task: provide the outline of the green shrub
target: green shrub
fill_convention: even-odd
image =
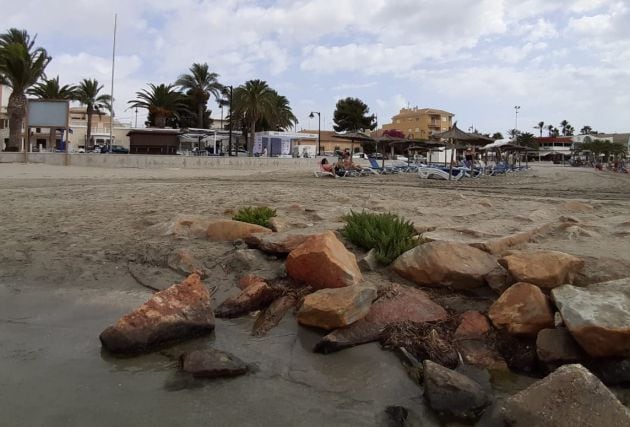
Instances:
[[[412,223],[397,215],[389,213],[380,214],[352,212],[342,218],[346,224],[342,231],[342,235],[354,244],[367,250],[375,249],[376,260],[381,264],[388,265],[403,253],[415,247],[417,243],[413,238],[416,233]]]
[[[255,224],[265,227],[269,227],[269,222],[271,218],[276,216],[276,210],[268,207],[246,207],[241,209],[233,216],[233,220]]]

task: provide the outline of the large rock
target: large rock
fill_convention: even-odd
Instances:
[[[507,399],[501,408],[500,412],[508,425],[516,427],[548,426],[561,427],[594,426],[630,426],[630,411],[597,378],[581,365],[564,365],[542,380],[538,381],[526,389]]]
[[[320,231],[316,232],[296,231],[292,231],[290,232],[266,233],[256,233],[246,237],[244,240],[250,248],[255,248],[267,253],[276,254],[288,254],[312,236],[323,233]]]
[[[248,366],[242,361],[233,355],[216,349],[208,349],[204,350],[198,350],[187,353],[181,356],[182,370],[198,378],[211,378],[237,376],[244,374],[248,371]]]
[[[206,276],[205,268],[202,262],[196,259],[189,249],[185,248],[181,248],[170,254],[167,260],[168,267],[173,270],[184,275],[188,275],[194,273],[199,273],[202,278]]]
[[[554,326],[554,314],[548,299],[537,286],[527,283],[519,282],[508,288],[490,308],[489,312],[489,316],[493,323],[498,328],[505,328],[510,334],[536,336],[541,329],[550,328]]]
[[[165,345],[211,332],[214,328],[214,318],[208,290],[201,282],[199,275],[192,274],[179,284],[174,285],[163,291],[156,293],[152,298],[137,309],[118,320],[116,324],[105,329],[100,335],[100,339],[104,347],[112,353],[135,354],[150,351]]]
[[[594,357],[619,356],[630,357],[630,278],[617,280],[595,284],[582,288],[568,285],[557,288],[552,291],[553,298],[564,320],[565,324],[575,339],[588,354]]]
[[[499,261],[509,272],[516,281],[531,283],[543,288],[551,289],[564,284],[572,284],[580,271],[584,266],[584,261],[574,256],[564,253],[556,251],[538,250],[540,251],[514,251],[501,259]]]
[[[566,328],[556,328],[554,329],[544,329],[539,332],[536,340],[537,354],[539,359],[544,362],[553,364],[558,363],[568,363],[577,362],[584,359],[586,355],[576,342]]]
[[[265,282],[260,281],[252,284],[244,289],[240,294],[235,297],[229,298],[219,305],[215,311],[215,315],[219,318],[229,318],[238,317],[253,311],[259,310],[266,307],[275,299],[279,296],[280,292]]]
[[[462,374],[442,366],[429,360],[423,361],[424,373],[424,394],[432,409],[440,413],[461,419],[472,420],[476,419],[480,416],[484,409],[490,402],[489,397],[479,384],[466,376]]]
[[[389,290],[383,292],[372,305],[366,316],[347,327],[338,329],[325,336],[316,346],[315,351],[326,353],[360,344],[378,340],[386,327],[395,323],[407,321],[421,323],[447,319],[447,312],[440,306],[432,301],[426,293],[420,290],[393,284]]]
[[[393,269],[402,276],[420,285],[427,286],[446,286],[458,289],[468,289],[483,286],[487,284],[486,276],[495,270],[498,266],[497,262],[491,255],[478,249],[462,243],[444,242],[437,241],[421,245],[401,255],[393,264]]]
[[[208,239],[216,241],[232,241],[240,239],[244,239],[255,233],[272,233],[271,229],[254,224],[232,220],[217,220],[209,224],[207,228],[207,235]]]
[[[375,288],[366,286],[349,286],[349,287],[329,289],[323,289],[308,295],[304,299],[303,304],[298,313],[297,319],[300,324],[329,330],[347,326],[366,316],[371,306],[372,302],[376,299],[377,293]]]
[[[329,231],[318,235],[312,236],[288,254],[286,262],[287,273],[293,279],[317,289],[330,288],[336,288],[358,284],[363,278],[354,255],[346,249],[333,232]]]

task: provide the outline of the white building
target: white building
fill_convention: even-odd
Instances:
[[[317,144],[318,134],[312,134],[292,132],[267,131],[263,132],[256,132],[255,137],[253,151],[255,155],[262,155],[266,154],[267,157],[315,157],[317,149]],[[312,140],[314,144],[305,144],[303,140]]]

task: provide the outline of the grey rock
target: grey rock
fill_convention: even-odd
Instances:
[[[429,360],[423,361],[424,371],[424,381],[425,395],[432,409],[440,413],[460,419],[473,420],[478,418],[486,407],[490,402],[488,395],[478,383],[464,375],[444,367]]]
[[[576,362],[585,359],[586,355],[570,334],[567,329],[560,328],[554,329],[544,329],[538,332],[536,343],[538,359],[546,363],[557,363]]]
[[[359,260],[359,266],[361,270],[366,271],[375,271],[378,267],[378,263],[376,259],[376,253],[375,249],[371,249],[364,257]]]
[[[244,374],[248,371],[248,366],[238,358],[231,354],[215,349],[208,349],[204,350],[198,350],[182,355],[181,360],[183,371],[190,373],[194,376],[200,378],[211,378],[237,376]]]
[[[594,357],[630,357],[630,278],[594,284],[584,288],[567,285],[552,290],[552,296],[562,316],[567,327],[580,346],[590,355]]]
[[[551,426],[558,427],[601,426],[630,426],[630,412],[601,381],[580,364],[564,365],[548,376],[506,400],[501,407],[500,411],[507,425],[515,427]]]

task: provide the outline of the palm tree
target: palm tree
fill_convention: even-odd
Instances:
[[[548,132],[548,136],[550,137],[553,136],[554,130],[554,126],[550,124],[546,126],[546,128]]]
[[[180,86],[188,96],[192,97],[197,106],[197,128],[204,128],[204,119],[207,103],[211,95],[218,100],[224,87],[218,81],[219,74],[210,71],[207,63],[202,64],[194,63],[189,70],[190,74],[184,74],[180,75],[175,83],[176,86]]]
[[[534,128],[539,130],[540,136],[541,137],[542,137],[542,133],[544,128],[545,128],[545,124],[544,121],[540,121]]]
[[[0,35],[0,81],[13,89],[8,101],[7,109],[9,116],[9,126],[10,130],[9,147],[16,150],[20,147],[22,126],[26,112],[27,100],[25,91],[33,85],[44,75],[45,70],[51,59],[48,55],[46,50],[40,47],[34,47],[36,36],[31,39],[26,30],[20,30],[13,28]]]
[[[286,130],[298,123],[298,119],[293,113],[288,100],[285,96],[279,95],[277,92],[273,91],[272,109],[270,112],[270,116],[268,119],[270,130],[281,131]]]
[[[560,124],[562,130],[562,134],[566,136],[567,132],[567,129],[570,125],[568,121],[567,120],[563,120]]]
[[[111,109],[110,105],[111,101],[111,96],[106,94],[99,94],[103,88],[96,79],[83,79],[80,83],[76,90],[76,100],[86,106],[87,122],[87,128],[85,148],[87,150],[91,140],[92,122],[92,116],[95,112],[100,115],[103,109]]]
[[[587,125],[586,125],[580,130],[580,134],[583,135],[587,135],[591,134],[592,130],[592,127]]]
[[[59,76],[52,79],[45,79],[27,90],[28,94],[44,100],[74,100],[76,97],[76,93],[77,87],[73,85],[65,85],[61,86],[59,80]],[[56,128],[51,128],[49,132],[49,147],[53,146],[56,136]]]
[[[180,91],[175,89],[176,86],[172,84],[167,85],[163,84],[158,85],[152,84],[148,84],[149,88],[136,92],[136,99],[128,102],[131,107],[138,107],[148,110],[151,117],[150,124],[160,128],[165,128],[168,119],[173,118],[178,118],[180,112],[185,106],[184,98]]]
[[[253,156],[253,148],[257,121],[264,119],[268,119],[272,116],[272,112],[274,108],[274,92],[265,81],[259,80],[250,80],[245,83],[234,90],[233,97],[233,115],[236,117],[243,117],[245,125],[249,127],[249,135],[247,143],[249,157]]]

